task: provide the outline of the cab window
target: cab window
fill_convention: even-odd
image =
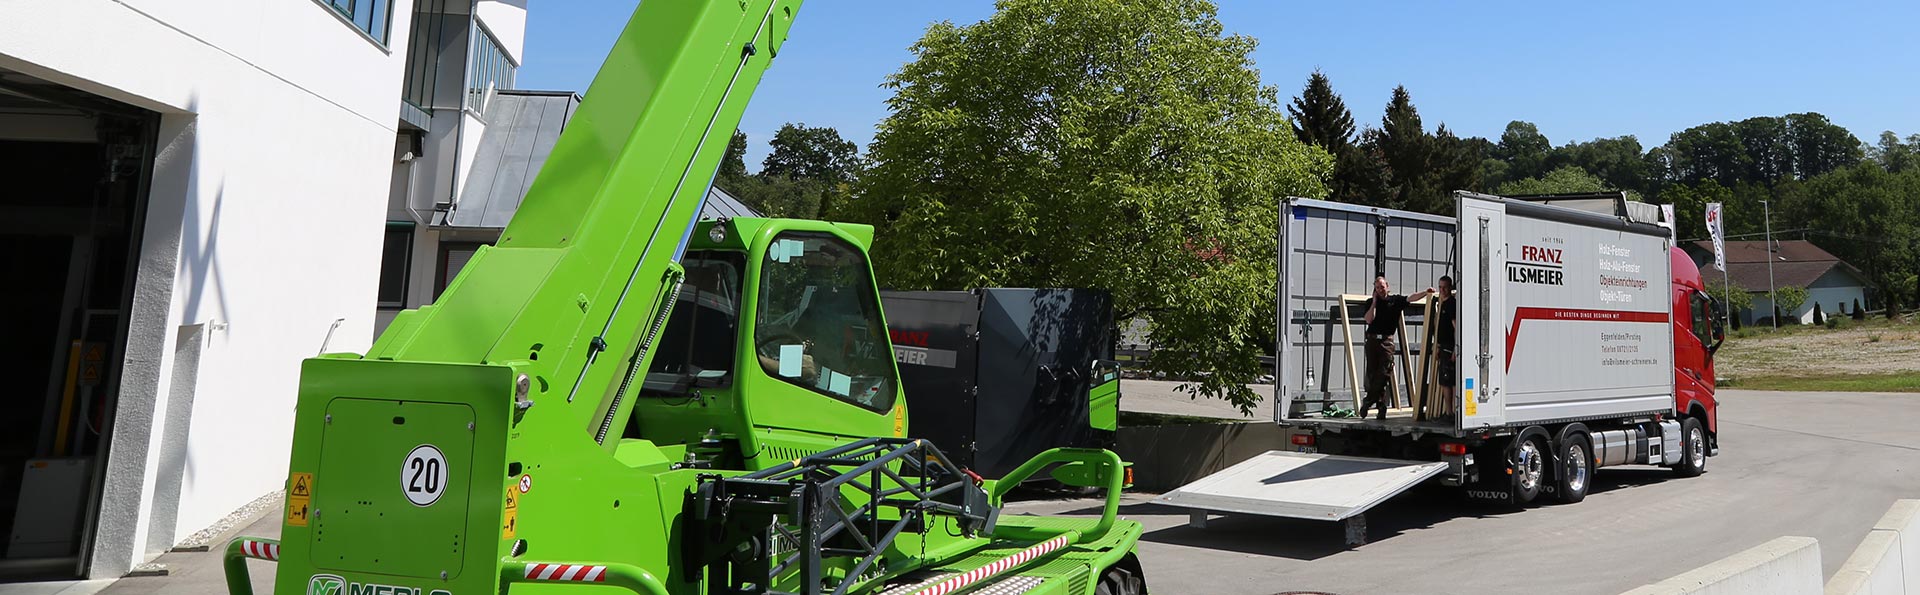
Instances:
[[[1710,301],[1705,294],[1696,291],[1691,294],[1690,304],[1691,314],[1691,330],[1695,337],[1699,339],[1701,345],[1706,346],[1713,344],[1713,309]]]
[[[723,251],[690,251],[681,260],[685,276],[667,324],[657,340],[653,357],[642,387],[642,396],[685,397],[696,387],[724,387],[732,384],[737,331],[746,257],[744,253]]]
[[[792,232],[777,235],[768,248],[762,264],[754,338],[755,353],[764,371],[773,378],[877,412],[892,409],[895,395],[895,371],[867,262],[861,250],[829,234]]]

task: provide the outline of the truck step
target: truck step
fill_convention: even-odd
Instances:
[[[912,581],[893,585],[876,595],[949,595],[963,593],[970,595],[1020,595],[1034,590],[1045,582],[1045,577],[1014,575],[1002,577],[954,591],[927,591],[923,593],[921,590],[939,583],[960,573],[937,573],[931,575],[913,576],[905,580]]]

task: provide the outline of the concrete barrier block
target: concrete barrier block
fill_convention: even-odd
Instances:
[[[1778,538],[1669,579],[1630,591],[1625,595],[1806,595],[1822,593],[1822,571],[1818,542],[1810,537],[1787,536]]]
[[[1884,516],[1874,525],[1874,529],[1894,532],[1899,535],[1897,546],[1900,551],[1900,564],[1903,576],[1907,578],[1906,594],[1920,595],[1920,500],[1904,499],[1895,502]]]
[[[1906,590],[1900,543],[1901,534],[1891,530],[1876,529],[1869,532],[1862,542],[1844,563],[1827,584],[1824,592],[1830,595],[1905,595]]]

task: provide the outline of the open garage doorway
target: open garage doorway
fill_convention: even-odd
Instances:
[[[8,373],[7,391],[0,391],[0,530],[0,581],[82,576],[102,487],[103,469],[118,396],[130,304],[158,117],[155,113],[0,68],[0,202],[0,313],[0,359]]]

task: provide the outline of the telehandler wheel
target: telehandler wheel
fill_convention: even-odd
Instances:
[[[1543,438],[1526,438],[1512,447],[1510,456],[1512,491],[1513,503],[1519,505],[1525,505],[1535,500],[1542,491],[1544,482],[1548,479],[1546,463],[1546,449],[1541,446]]]
[[[1577,503],[1583,501],[1589,490],[1594,469],[1590,440],[1587,435],[1575,433],[1561,443],[1559,478],[1556,491],[1556,499],[1562,503]]]
[[[1707,441],[1704,427],[1697,418],[1689,417],[1681,421],[1682,445],[1682,458],[1674,468],[1677,475],[1681,477],[1695,477],[1705,472]]]
[[[1095,595],[1145,595],[1145,589],[1143,581],[1131,571],[1116,565],[1108,569],[1102,576],[1096,587]]]

